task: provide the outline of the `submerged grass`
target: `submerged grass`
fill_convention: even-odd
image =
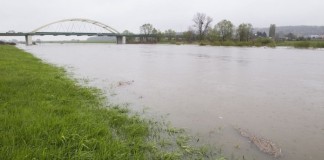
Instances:
[[[11,46],[0,46],[0,160],[13,159],[209,159],[217,157],[210,148],[193,146],[188,142],[194,142],[181,130],[165,126],[160,123],[155,121],[145,120],[138,115],[134,114],[130,114],[123,108],[116,106],[106,106],[105,100],[99,90],[86,87],[82,87],[68,77],[63,69],[44,63],[30,54]]]

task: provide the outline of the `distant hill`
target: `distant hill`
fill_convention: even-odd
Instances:
[[[86,40],[89,41],[94,41],[98,42],[99,41],[112,42],[116,42],[116,37],[103,36],[99,36],[97,37],[90,37]]]
[[[276,33],[280,35],[287,35],[288,33],[292,33],[298,36],[302,36],[319,35],[324,35],[324,26],[277,26],[276,29]],[[254,28],[254,31],[257,32],[266,32],[268,35],[269,31],[269,28]]]

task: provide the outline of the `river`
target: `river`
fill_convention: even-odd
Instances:
[[[35,46],[18,46],[50,63],[64,67],[73,74],[75,78],[89,80],[89,84],[98,87],[106,92],[108,99],[119,104],[128,104],[131,109],[135,111],[147,110],[156,115],[168,115],[167,120],[171,121],[174,126],[188,129],[190,133],[200,136],[201,140],[212,144],[221,147],[223,154],[231,159],[257,159],[275,159],[270,156],[261,152],[246,138],[241,136],[234,128],[243,128],[256,135],[270,140],[277,144],[282,150],[281,160],[320,160],[324,158],[324,50],[320,49],[267,48],[221,47],[186,45],[126,45],[104,44],[43,44]]]

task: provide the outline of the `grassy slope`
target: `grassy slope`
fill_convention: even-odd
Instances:
[[[118,107],[114,107],[104,106],[104,100],[98,90],[79,86],[72,80],[67,77],[64,70],[44,63],[30,54],[11,46],[0,46],[0,160],[13,159],[132,159],[217,159],[225,159],[222,156],[209,149],[205,146],[199,147],[192,146],[192,142],[196,143],[196,140],[189,137],[183,130],[174,128],[171,126],[165,126],[160,123],[149,120],[144,120],[135,115],[129,115],[126,110]]]
[[[102,102],[95,93],[99,93],[92,89],[80,87],[74,82],[66,77],[63,69],[59,69],[43,63],[31,55],[26,53],[11,46],[0,46],[0,155],[0,159],[30,159],[34,158],[41,159],[57,159],[55,158],[78,159],[100,157],[100,159],[126,159],[132,157],[136,159],[140,159],[144,157],[146,150],[140,149],[146,145],[145,139],[148,134],[148,128],[146,123],[135,116],[131,117],[119,109],[108,109],[100,108]]]

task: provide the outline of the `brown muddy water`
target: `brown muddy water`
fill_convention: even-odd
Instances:
[[[193,134],[200,136],[201,141],[207,142],[220,147],[225,156],[231,159],[261,159],[276,159],[263,153],[245,137],[241,136],[235,128],[240,128],[247,130],[253,134],[270,140],[282,149],[282,156],[278,159],[287,160],[324,160],[324,50],[280,48],[253,48],[194,46],[188,45],[124,45],[102,44],[43,44],[35,46],[19,46],[50,63],[65,67],[78,78],[89,79],[89,83],[106,91],[109,99],[116,103],[128,103],[130,108],[136,111],[144,110],[155,115],[168,115],[167,120],[171,121],[174,126],[188,129]]]

